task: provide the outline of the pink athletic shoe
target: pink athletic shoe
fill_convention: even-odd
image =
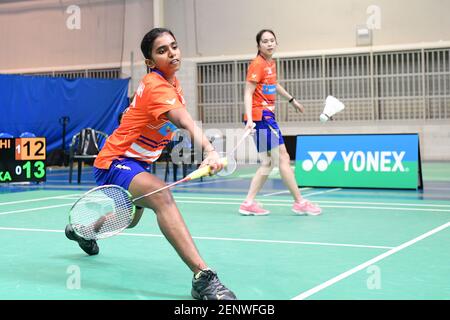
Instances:
[[[295,213],[299,215],[311,215],[316,216],[321,214],[321,208],[315,204],[312,203],[305,199],[303,199],[299,202],[295,201],[291,210]]]
[[[255,201],[249,203],[245,201],[241,205],[239,209],[239,212],[243,215],[250,215],[259,216],[268,215],[270,212],[267,210],[263,209],[261,205]]]

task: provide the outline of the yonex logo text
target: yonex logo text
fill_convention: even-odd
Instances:
[[[407,171],[404,167],[402,161],[405,155],[405,151],[398,152],[394,151],[377,151],[373,152],[351,151],[346,152],[342,151],[340,154],[344,164],[344,171],[348,172],[352,169],[355,172],[369,171],[380,172],[396,172],[398,171],[403,172]],[[338,152],[313,151],[308,152],[311,158],[303,161],[302,165],[303,171],[311,171],[316,166],[317,170],[322,172],[326,170],[334,159],[337,153]],[[321,158],[322,154],[324,155],[326,159]]]
[[[346,153],[341,151],[342,157],[344,161],[344,171],[349,171],[351,162],[352,167],[355,172],[369,171],[382,172],[395,172],[397,171],[404,172],[405,170],[402,163],[402,160],[405,154],[405,150],[399,153],[395,151],[385,151],[367,152],[365,153],[361,151],[350,151]],[[394,160],[394,164],[391,166],[392,160]]]

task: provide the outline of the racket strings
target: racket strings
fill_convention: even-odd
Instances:
[[[235,172],[237,168],[237,164],[238,164],[236,159],[235,154],[238,149],[249,135],[251,134],[251,130],[246,130],[240,139],[233,148],[230,152],[221,152],[219,153],[221,158],[226,160],[226,164],[227,164],[222,170],[217,173],[218,176],[222,176],[223,177],[231,175]]]
[[[98,239],[108,237],[121,231],[127,227],[132,221],[134,213],[133,203],[128,195],[123,189],[112,186],[107,186],[93,191],[86,194],[71,208],[71,223],[76,233],[86,239]]]
[[[228,176],[232,174],[236,171],[237,167],[237,162],[233,154],[221,152],[220,155],[221,159],[226,159],[226,165],[221,171],[217,172],[217,175],[223,177]]]

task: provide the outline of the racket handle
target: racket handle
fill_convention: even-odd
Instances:
[[[192,180],[200,178],[206,176],[210,175],[211,171],[211,167],[209,166],[205,166],[203,167],[198,169],[192,172],[187,176],[188,180]],[[225,167],[226,167],[228,163],[227,158],[221,158],[220,161],[224,166]]]

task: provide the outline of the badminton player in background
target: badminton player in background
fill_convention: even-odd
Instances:
[[[305,108],[277,82],[275,61],[271,58],[277,46],[276,36],[272,30],[263,29],[257,34],[256,39],[258,51],[257,56],[251,63],[248,69],[244,96],[245,112],[244,118],[247,130],[254,128],[254,137],[261,165],[252,179],[246,200],[240,205],[239,212],[244,215],[253,215],[258,216],[270,214],[268,210],[263,209],[254,199],[263,186],[274,166],[278,166],[283,181],[294,198],[292,211],[300,215],[318,215],[322,212],[318,206],[302,198],[296,182],[294,173],[290,166],[290,158],[284,143],[282,134],[275,119],[275,99],[277,93],[288,99],[290,104],[303,113]]]
[[[94,174],[98,185],[112,184],[121,186],[130,192],[135,198],[165,186],[165,182],[147,171],[147,166],[158,159],[163,149],[171,140],[176,129],[183,128],[190,133],[192,141],[203,148],[206,157],[200,166],[209,165],[213,173],[221,170],[223,166],[219,159],[219,155],[205,136],[195,124],[186,108],[181,87],[175,74],[180,68],[180,52],[174,35],[169,29],[155,28],[146,34],[140,44],[147,65],[150,69],[149,73],[142,79],[132,102],[122,118],[119,126],[107,140],[94,164]],[[156,214],[158,224],[163,234],[193,273],[191,294],[195,299],[220,300],[236,300],[235,295],[220,282],[215,271],[211,270],[201,257],[199,253],[170,191],[168,189],[138,200],[135,218],[129,227],[134,227],[138,222],[145,208],[152,209]],[[76,234],[69,224],[66,228],[66,234],[69,239],[77,241],[82,249],[90,255],[98,254],[99,250],[95,240],[86,240]]]

